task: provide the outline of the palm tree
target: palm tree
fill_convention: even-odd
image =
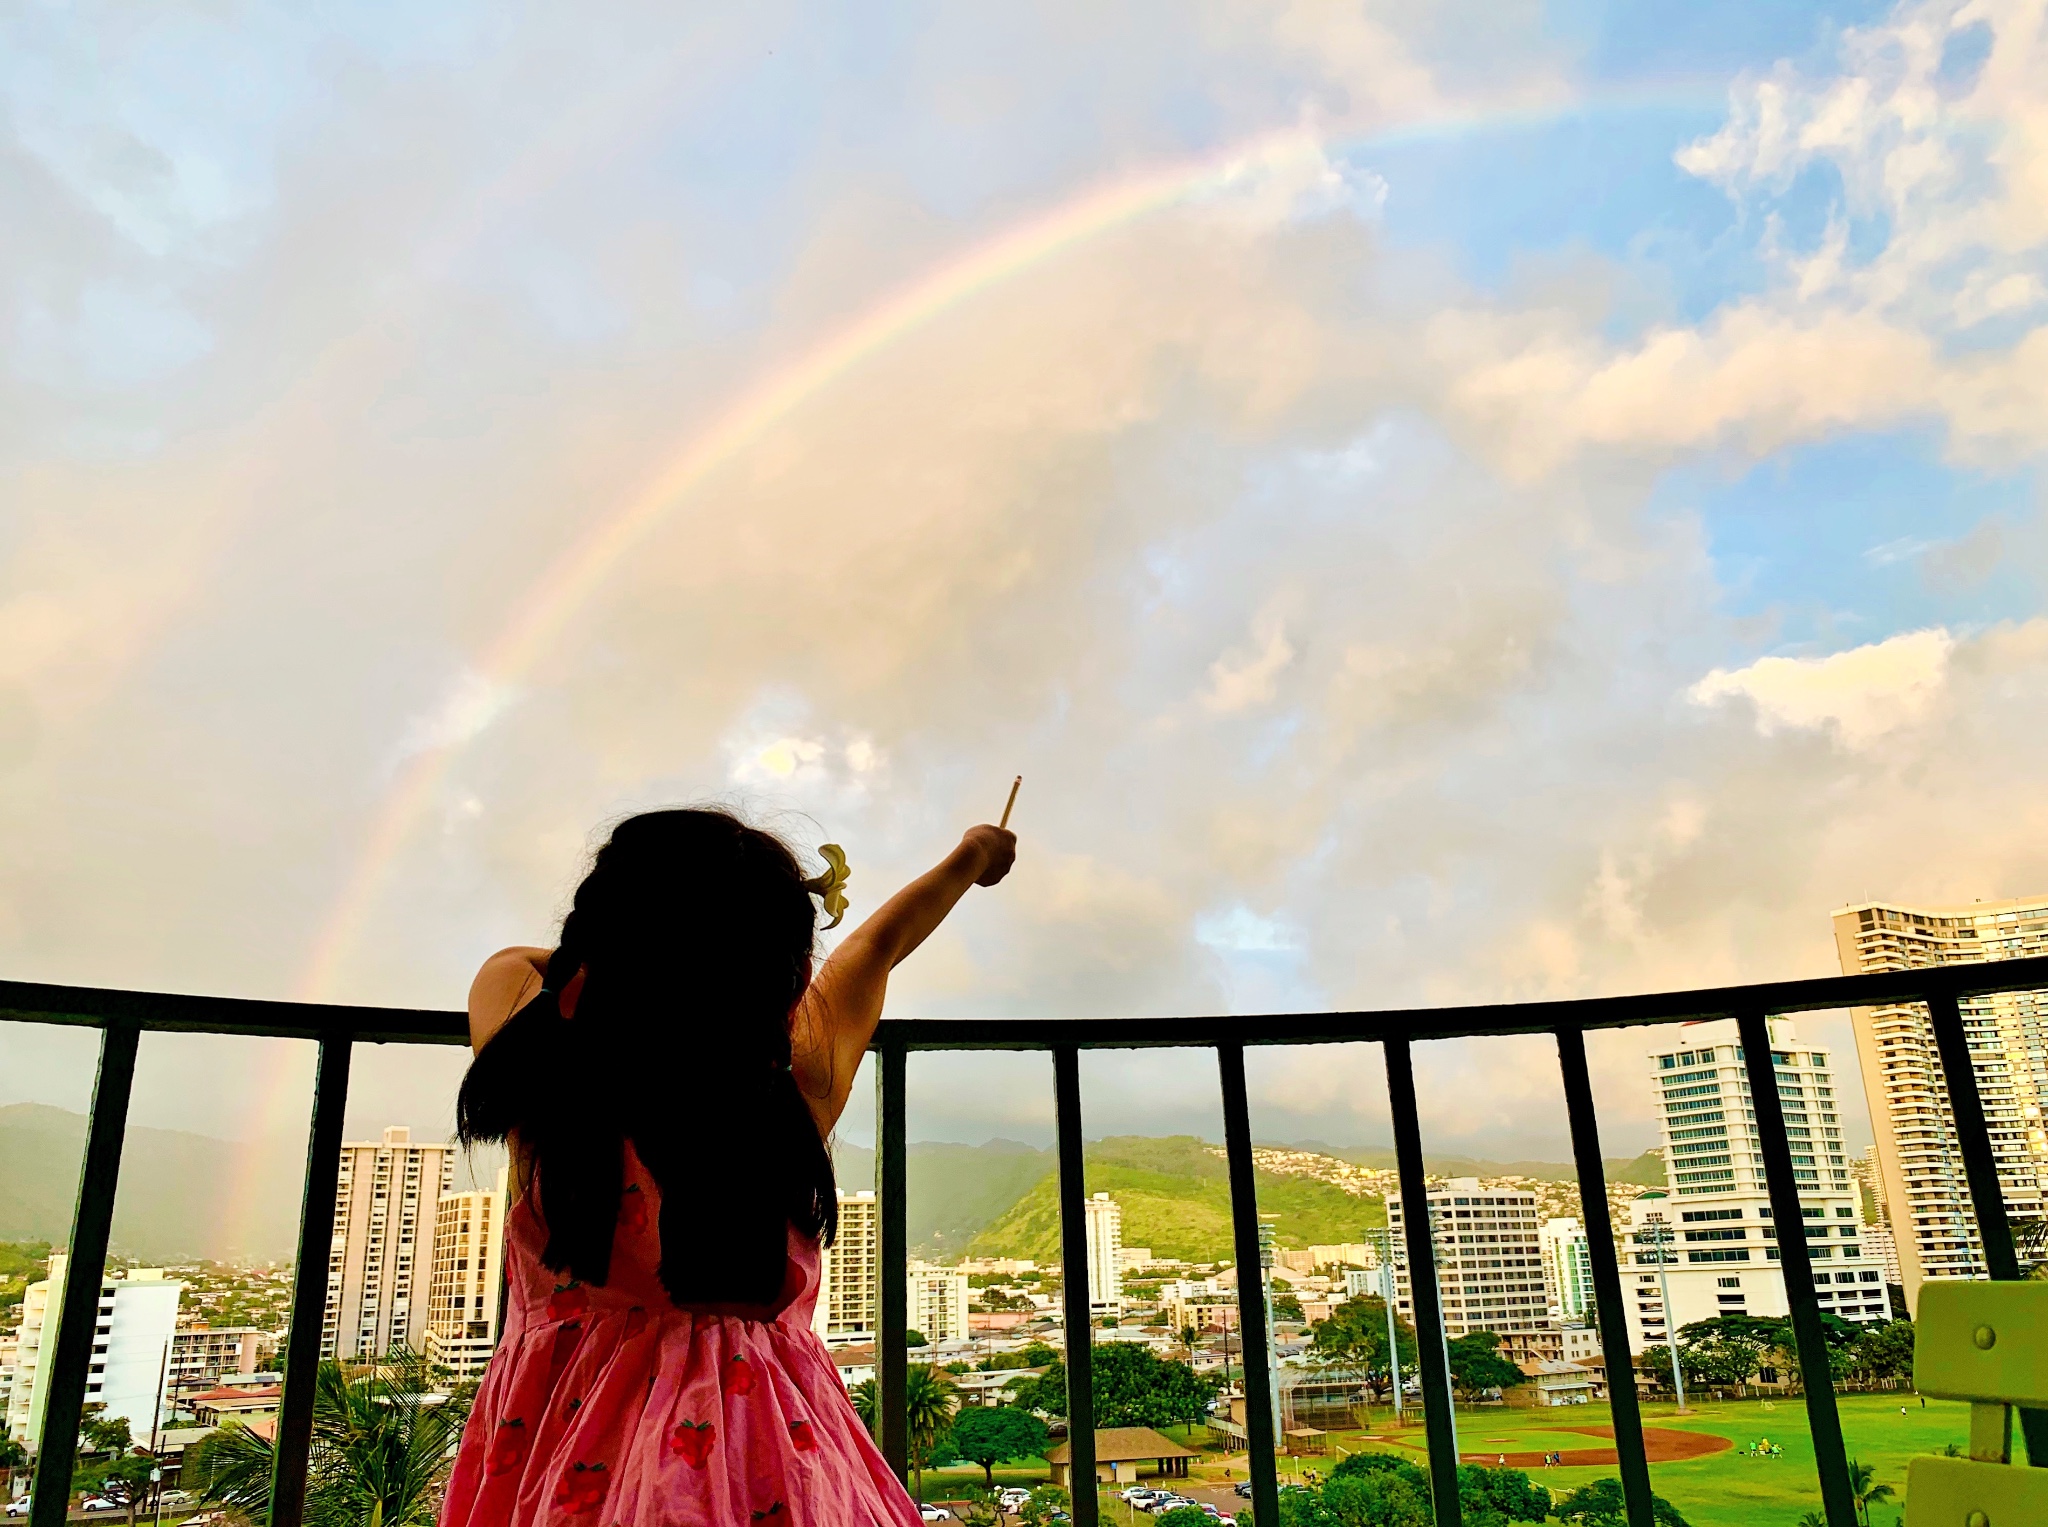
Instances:
[[[1807,1510],[1802,1515],[1795,1527],[1828,1527],[1826,1520],[1820,1512],[1812,1510]]]
[[[1862,1519],[1864,1527],[1870,1527],[1870,1508],[1874,1505],[1894,1500],[1894,1492],[1889,1485],[1874,1483],[1874,1467],[1851,1458],[1848,1463],[1848,1469],[1852,1500]]]
[[[851,1391],[851,1399],[858,1416],[873,1437],[879,1438],[879,1392],[876,1378],[871,1377],[858,1382]]]
[[[322,1361],[317,1371],[304,1520],[306,1527],[423,1527],[435,1520],[441,1490],[469,1409],[464,1401],[428,1394],[426,1365],[415,1355],[400,1350],[366,1374],[351,1376],[337,1361]],[[276,1454],[272,1443],[244,1427],[229,1427],[209,1439],[206,1462],[212,1474],[203,1492],[207,1504],[228,1506],[262,1527],[269,1522],[269,1495]]]
[[[906,1430],[915,1473],[918,1499],[922,1500],[922,1473],[934,1445],[944,1432],[954,1412],[957,1390],[950,1376],[933,1365],[920,1364],[908,1367],[906,1388]]]

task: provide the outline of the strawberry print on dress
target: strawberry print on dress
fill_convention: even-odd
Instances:
[[[778,1527],[916,1527],[919,1510],[887,1467],[852,1406],[829,1353],[810,1327],[818,1289],[819,1248],[791,1231],[785,1302],[772,1320],[675,1307],[658,1282],[660,1191],[629,1148],[610,1278],[604,1286],[575,1281],[540,1264],[546,1233],[526,1203],[516,1205],[506,1219],[507,1325],[466,1430],[441,1511],[441,1527],[569,1527],[736,1527],[759,1521]]]

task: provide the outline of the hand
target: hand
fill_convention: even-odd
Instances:
[[[962,850],[978,857],[981,866],[975,877],[975,885],[993,886],[1003,879],[1014,864],[1016,853],[1016,835],[1008,830],[993,825],[983,824],[969,829],[962,839]]]

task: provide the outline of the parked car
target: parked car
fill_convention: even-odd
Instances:
[[[922,1520],[928,1522],[948,1521],[953,1520],[952,1513],[945,1508],[932,1503],[925,1503],[920,1506],[920,1515]]]
[[[1233,1487],[1234,1493],[1241,1498],[1250,1499],[1252,1495],[1252,1486],[1249,1480],[1237,1482]]]
[[[6,1503],[5,1516],[9,1518],[19,1518],[29,1516],[31,1509],[31,1501],[27,1496]]]
[[[191,1504],[195,1497],[189,1492],[177,1488],[163,1492],[160,1498],[160,1503],[166,1507],[181,1507]]]

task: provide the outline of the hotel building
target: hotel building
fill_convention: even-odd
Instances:
[[[320,1355],[331,1358],[382,1356],[397,1346],[424,1351],[428,1325],[430,1280],[439,1204],[452,1191],[454,1145],[412,1143],[408,1127],[387,1127],[380,1142],[344,1144],[341,1148]]]
[[[1881,1198],[1887,1211],[1908,1308],[1916,1310],[1919,1285],[1930,1277],[1984,1277],[1986,1270],[1956,1139],[1944,1076],[1924,1004],[1898,1004],[1853,1010],[1852,1018],[1875,1137]],[[2008,1213],[2015,1219],[2042,1217],[2048,1192],[2048,993],[2029,991],[1967,997],[1959,1005]],[[2048,897],[1923,907],[1869,901],[1834,912],[1833,922],[1842,970],[1849,974],[1974,963],[2048,953]]]
[[[1095,1193],[1084,1202],[1088,1286],[1091,1316],[1120,1318],[1122,1311],[1122,1214],[1120,1206],[1106,1193]]]
[[[1789,1314],[1755,1119],[1735,1020],[1712,1020],[1660,1031],[1666,1043],[1650,1053],[1649,1071],[1658,1096],[1667,1178],[1666,1192],[1644,1194],[1630,1204],[1623,1271],[1626,1310],[1634,1349],[1665,1340],[1667,1332],[1725,1313],[1773,1317]],[[1801,1041],[1790,1018],[1771,1018],[1767,1024],[1820,1308],[1847,1320],[1865,1321],[1887,1318],[1882,1265],[1865,1242],[1857,1188],[1848,1169],[1830,1051]],[[1671,1310],[1663,1308],[1664,1283],[1669,1286]]]

